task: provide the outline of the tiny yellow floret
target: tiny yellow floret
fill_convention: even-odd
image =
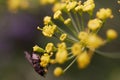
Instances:
[[[50,60],[50,56],[49,55],[45,53],[45,54],[41,56],[40,61],[40,65],[43,67],[45,67],[49,64]]]
[[[74,9],[77,4],[77,2],[75,1],[71,1],[73,2],[69,2],[66,7],[67,11],[69,11],[73,9]]]
[[[82,11],[83,7],[83,5],[79,5],[75,7],[75,11],[77,12],[78,11]]]
[[[83,11],[88,12],[94,11],[93,10],[95,7],[94,0],[87,0],[86,2],[85,0],[83,7]]]
[[[33,48],[33,51],[36,52],[44,52],[44,49],[43,49],[37,45],[36,44]]]
[[[64,23],[65,24],[67,25],[68,24],[71,22],[71,19],[69,18],[65,20]]]
[[[65,33],[64,33],[60,36],[60,40],[63,41],[67,38],[67,34]]]
[[[99,10],[96,15],[98,18],[104,20],[108,18],[113,18],[112,12],[111,9],[108,8],[106,9],[103,8]]]
[[[117,38],[117,36],[118,36],[116,31],[112,29],[109,29],[106,34],[108,39],[112,40]]]
[[[53,7],[52,9],[54,13],[55,12],[59,10],[65,10],[66,4],[67,3],[56,3]]]
[[[45,18],[44,16],[44,24],[47,24],[51,22],[51,17],[50,16],[46,16]]]
[[[44,36],[48,37],[52,37],[52,36],[54,33],[56,29],[56,25],[47,25],[43,27],[42,32]]]
[[[79,38],[81,42],[86,43],[87,40],[89,35],[88,34],[87,32],[83,31],[82,31],[78,34],[78,38]]]
[[[92,30],[93,31],[94,31],[101,27],[102,25],[102,21],[98,19],[93,19],[89,21],[88,24],[88,28]]]
[[[66,49],[66,43],[64,42],[60,43],[56,46],[58,46],[58,50],[65,49]]]
[[[46,52],[48,53],[52,51],[54,47],[54,44],[52,43],[47,43],[47,44],[45,48]]]
[[[82,45],[81,45],[78,43],[74,43],[71,49],[72,51],[73,56],[74,55],[78,55],[81,54],[82,50]]]
[[[53,16],[54,19],[59,19],[62,14],[63,13],[59,10],[55,12]]]
[[[90,57],[86,51],[82,53],[78,56],[77,60],[78,64],[78,67],[82,69],[83,69],[87,67],[90,63]]]
[[[63,69],[60,67],[56,67],[54,71],[54,75],[57,77],[61,76],[63,73]]]
[[[62,64],[67,60],[68,56],[67,50],[63,49],[62,49],[58,50],[58,52],[56,54],[55,59],[57,63]]]
[[[87,45],[89,48],[93,48],[94,49],[99,47],[104,44],[104,41],[98,36],[94,34],[91,35],[90,34],[87,40]]]

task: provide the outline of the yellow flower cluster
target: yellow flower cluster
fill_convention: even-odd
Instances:
[[[108,8],[106,9],[103,8],[99,10],[96,15],[98,18],[104,20],[108,18],[113,18],[112,12],[111,9]]]
[[[96,17],[93,16],[93,13],[95,6],[94,0],[86,0],[85,2],[74,0],[62,0],[55,3],[53,9],[54,12],[53,17],[47,16],[44,19],[44,27],[42,28],[38,27],[38,29],[42,31],[43,35],[47,37],[53,37],[57,39],[59,44],[55,45],[57,44],[51,43],[51,42],[46,45],[45,50],[41,48],[38,46],[33,47],[33,51],[42,52],[43,54],[40,60],[41,60],[40,65],[44,67],[45,67],[49,64],[54,64],[56,63],[61,64],[65,63],[70,60],[72,60],[68,66],[64,69],[60,68],[62,67],[58,67],[54,70],[54,74],[55,76],[59,76],[62,74],[76,61],[77,61],[78,65],[79,68],[82,69],[87,67],[90,63],[95,50],[104,45],[108,42],[112,40],[117,38],[117,36],[118,36],[116,31],[112,29],[109,29],[106,33],[106,39],[104,39],[98,35],[98,33],[104,25],[107,19],[113,17],[111,9],[107,8],[103,8],[96,12]],[[90,16],[90,17],[87,22],[84,21],[84,17],[83,14],[86,13]],[[52,60],[51,56],[55,56],[54,57]]]
[[[95,7],[94,0],[86,0],[88,1],[84,2],[83,9],[83,11],[88,12],[94,11],[93,10]]]

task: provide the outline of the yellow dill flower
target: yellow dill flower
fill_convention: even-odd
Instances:
[[[107,9],[102,8],[97,12],[96,16],[100,19],[104,20],[108,18],[113,18],[112,12],[111,9],[107,8]]]
[[[47,24],[51,22],[51,17],[49,16],[44,17],[44,21],[43,19],[45,25],[46,24]]]
[[[78,12],[78,11],[82,11],[83,6],[82,3],[81,5],[82,1],[79,1],[77,6],[75,7],[75,11]]]
[[[62,14],[63,13],[59,10],[55,12],[53,16],[54,20],[55,19],[61,18],[60,17]]]
[[[69,11],[73,9],[74,9],[77,4],[77,2],[75,1],[71,1],[73,2],[68,2],[68,4],[66,6],[67,11]]]
[[[106,33],[108,39],[112,40],[117,38],[117,36],[118,36],[116,31],[112,29],[109,29]]]
[[[79,38],[81,42],[86,43],[87,40],[89,35],[88,34],[87,32],[83,31],[82,31],[78,34],[78,38]]]
[[[58,46],[58,50],[65,49],[66,49],[66,45],[63,41],[62,43],[60,43],[56,46]]]
[[[45,53],[45,54],[41,56],[40,61],[40,65],[43,67],[49,66],[48,65],[50,61],[50,55],[49,55]]]
[[[56,67],[54,71],[54,75],[57,77],[58,77],[63,74],[63,69],[60,67]]]
[[[74,43],[71,49],[72,50],[72,54],[75,55],[81,54],[82,50],[82,45],[79,44],[81,43]]]
[[[66,3],[56,3],[53,8],[53,10],[52,8],[53,12],[55,12],[59,10],[64,10],[66,6]]]
[[[69,18],[65,20],[64,23],[65,24],[67,25],[68,24],[71,22],[71,19]]]
[[[52,43],[47,43],[47,44],[45,48],[46,52],[48,53],[52,51],[54,47],[54,44]]]
[[[60,40],[63,41],[67,38],[67,34],[65,33],[64,33],[60,36]]]
[[[85,68],[89,65],[91,57],[90,59],[90,57],[86,51],[85,51],[79,55],[77,59],[78,64],[79,68],[83,69],[84,68]]]
[[[89,20],[88,24],[88,28],[94,31],[101,27],[102,23],[102,21],[98,19],[92,19],[94,20]]]
[[[62,64],[67,60],[68,56],[67,50],[65,49],[59,49],[57,53],[56,54],[55,59],[57,63]]]
[[[33,51],[36,52],[44,52],[44,49],[43,49],[37,45],[36,44],[33,48]]]
[[[83,5],[83,11],[88,12],[94,11],[93,10],[95,7],[94,0],[88,0],[84,2]]]
[[[56,29],[56,25],[47,25],[43,27],[42,32],[44,36],[48,37],[52,37],[52,36],[54,33]]]
[[[83,5],[79,5],[75,7],[75,11],[82,11],[83,7]]]
[[[9,0],[7,1],[8,7],[8,9],[12,12],[16,12],[18,9],[20,4],[20,0]]]
[[[102,44],[103,46],[104,41],[98,36],[94,34],[93,34],[89,35],[89,36],[87,40],[87,46],[90,48],[95,48],[93,49],[100,47]]]

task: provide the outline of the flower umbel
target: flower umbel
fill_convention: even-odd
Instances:
[[[51,64],[65,64],[66,62],[70,62],[70,64],[64,69],[60,67],[56,67],[54,71],[54,75],[58,77],[59,76],[67,71],[74,62],[77,61],[78,67],[81,69],[85,68],[90,64],[92,57],[95,53],[93,53],[97,50],[102,46],[114,39],[118,36],[116,31],[112,29],[108,30],[106,33],[107,39],[102,38],[98,33],[100,32],[101,28],[103,28],[105,23],[109,18],[113,18],[112,10],[109,8],[103,8],[96,12],[96,16],[95,18],[93,14],[95,6],[94,0],[86,0],[85,2],[74,0],[62,0],[60,1],[56,1],[56,3],[54,2],[55,3],[53,9],[54,14],[52,16],[46,16],[43,21],[44,22],[44,26],[43,28],[37,27],[38,30],[42,31],[42,33],[45,37],[52,38],[56,38],[57,42],[58,42],[57,44],[53,42],[49,42],[46,44],[45,49],[38,46],[34,46],[33,48],[33,52],[43,53],[42,54],[40,57],[40,63],[38,64],[44,68],[48,67]],[[88,21],[85,22],[84,19],[84,13],[89,15]],[[45,0],[48,1],[50,0]]]

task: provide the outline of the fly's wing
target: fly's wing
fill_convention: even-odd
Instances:
[[[25,54],[26,59],[30,62],[31,65],[32,63],[32,59],[30,54],[26,51],[24,52]]]
[[[45,77],[46,72],[47,74],[48,69],[43,67],[41,67],[39,63],[40,63],[40,56],[34,53],[31,54],[27,52],[24,52],[25,54],[26,59],[30,62],[36,72],[40,75],[44,77]]]

